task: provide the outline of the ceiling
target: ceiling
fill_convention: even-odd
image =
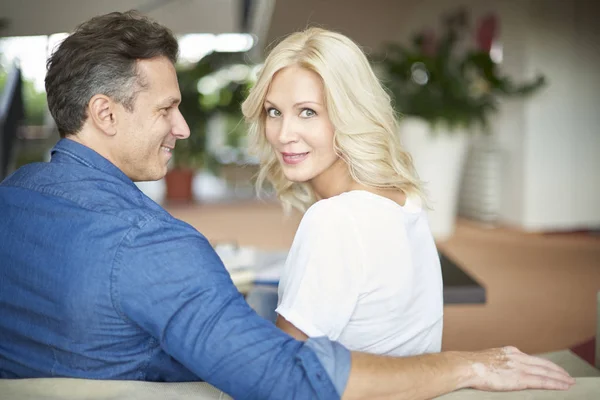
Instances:
[[[289,1],[281,0],[276,3],[270,20],[268,32],[264,40],[269,43],[277,42],[290,33],[305,29],[310,26],[316,26],[337,31],[346,35],[363,46],[375,49],[379,48],[384,41],[406,37],[407,28],[412,24],[411,20],[419,21],[418,25],[427,20],[428,15],[419,15],[415,12],[419,9],[426,12],[430,9],[444,8],[444,4],[451,4],[460,1],[467,1],[474,2],[483,0],[313,0]]]
[[[0,0],[0,37],[42,35],[48,35],[56,33],[70,32],[80,23],[94,16],[116,11],[137,10],[168,27],[176,34],[195,33],[249,33],[254,35],[256,45],[249,55],[254,61],[262,58],[272,14],[276,0],[101,0]]]
[[[0,36],[14,36],[45,35],[63,32],[70,32],[80,23],[94,16],[114,11],[138,10],[170,28],[176,33],[215,33],[238,32],[243,31],[244,23],[248,22],[244,17],[244,8],[256,2],[251,0],[96,0],[3,0],[0,3],[0,19],[2,23],[0,30]]]

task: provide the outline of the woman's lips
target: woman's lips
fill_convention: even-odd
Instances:
[[[308,156],[310,152],[300,153],[285,153],[281,152],[282,156],[283,162],[289,165],[293,165],[298,164],[305,160]]]

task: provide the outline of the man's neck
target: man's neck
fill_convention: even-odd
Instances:
[[[114,158],[105,143],[100,143],[98,139],[95,139],[96,135],[95,135],[84,128],[79,132],[77,134],[67,135],[66,138],[89,148],[93,150],[119,168],[119,165],[115,161],[115,156]]]

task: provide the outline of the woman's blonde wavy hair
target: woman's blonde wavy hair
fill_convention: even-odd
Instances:
[[[410,156],[402,147],[398,135],[397,119],[388,94],[382,86],[361,49],[351,40],[342,34],[314,27],[290,35],[272,49],[258,75],[256,83],[241,107],[248,126],[250,151],[259,158],[260,164],[256,185],[259,194],[267,180],[273,187],[287,212],[294,207],[304,212],[317,198],[308,183],[296,183],[286,179],[275,153],[266,138],[265,131],[266,113],[264,107],[265,98],[274,75],[284,68],[295,65],[308,69],[319,75],[323,82],[325,102],[329,117],[334,128],[334,149],[338,156],[346,162],[351,176],[356,182],[370,187],[401,190],[408,196],[419,196],[424,203],[424,195]]]

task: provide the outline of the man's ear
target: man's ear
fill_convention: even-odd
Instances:
[[[106,95],[98,94],[93,96],[88,104],[88,118],[96,127],[107,135],[114,136],[117,132],[116,125],[117,127],[116,113],[118,105]]]

